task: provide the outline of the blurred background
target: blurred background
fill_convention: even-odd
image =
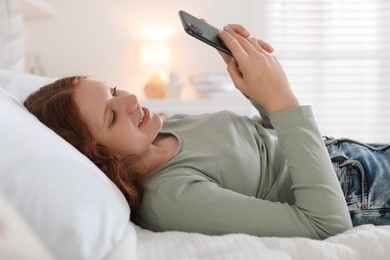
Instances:
[[[23,0],[26,28],[26,71],[53,77],[60,77],[73,74],[85,74],[130,91],[145,99],[156,98],[164,99],[171,95],[179,99],[187,99],[203,97],[196,90],[213,89],[213,94],[230,91],[232,86],[226,80],[225,64],[215,50],[185,34],[178,16],[178,11],[183,10],[203,18],[216,27],[220,28],[229,23],[243,24],[253,35],[270,43],[275,49],[275,54],[283,65],[294,89],[303,104],[313,105],[322,132],[326,135],[339,137],[348,136],[365,141],[390,142],[390,0],[256,0],[234,1],[219,0],[209,1],[204,0],[190,1],[168,0],[163,1],[151,0]],[[167,88],[180,88],[180,94],[172,94]],[[162,86],[165,90],[161,92],[154,90]],[[145,86],[150,86],[150,92],[145,92]]]
[[[96,76],[121,87],[135,90],[144,84],[145,77],[148,71],[147,66],[155,59],[163,59],[166,72],[176,71],[185,82],[193,74],[215,72],[225,72],[224,64],[216,51],[193,39],[184,32],[178,14],[181,9],[186,10],[196,16],[202,17],[215,26],[221,27],[228,23],[240,23],[245,25],[256,34],[258,25],[256,21],[257,13],[254,9],[257,1],[232,1],[228,3],[222,0],[211,1],[147,0],[141,1],[127,0],[44,0],[51,9],[47,15],[32,17],[28,22],[27,31],[27,44],[28,52],[39,56],[40,61],[44,68],[44,73],[48,75],[61,76],[65,74],[84,74]],[[153,49],[152,42],[158,50]],[[145,57],[147,52],[150,57]],[[162,47],[165,43],[166,48]]]

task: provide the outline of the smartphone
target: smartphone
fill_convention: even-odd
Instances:
[[[231,56],[233,56],[231,52],[222,41],[219,39],[218,34],[219,30],[196,17],[182,10],[179,11],[179,16],[181,20],[184,30],[190,35],[202,41],[223,52]]]

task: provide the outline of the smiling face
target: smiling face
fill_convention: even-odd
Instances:
[[[143,157],[149,153],[152,145],[162,126],[162,120],[159,115],[153,113],[139,104],[136,96],[131,94],[126,91],[108,87],[102,82],[89,79],[82,79],[76,87],[74,99],[80,111],[81,117],[89,130],[98,143],[103,145],[119,156],[122,157],[130,155],[137,155]]]

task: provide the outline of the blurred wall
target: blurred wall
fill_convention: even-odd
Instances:
[[[45,70],[46,75],[59,77],[74,74],[85,74],[106,81],[110,84],[138,93],[145,80],[145,74],[140,65],[139,56],[139,48],[144,41],[141,31],[148,27],[156,25],[168,27],[171,33],[167,40],[172,50],[172,57],[168,70],[176,70],[187,84],[190,76],[197,73],[218,72],[225,72],[225,65],[215,50],[192,38],[183,31],[178,15],[180,9],[185,10],[193,15],[205,18],[211,24],[219,28],[228,23],[239,23],[245,25],[252,34],[260,37],[261,26],[257,22],[259,16],[258,12],[261,1],[257,0],[237,1],[216,0],[212,1],[204,0],[190,1],[168,0],[163,1],[150,0],[45,0],[54,7],[57,13],[55,17],[51,18],[29,21],[26,30],[27,37],[26,42],[28,52],[38,54]]]

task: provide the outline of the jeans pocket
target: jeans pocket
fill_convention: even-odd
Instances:
[[[368,209],[368,189],[367,180],[365,174],[364,169],[359,161],[350,158],[342,154],[333,154],[331,158],[333,165],[336,171],[337,176],[347,204],[350,211],[357,210],[362,210]]]

